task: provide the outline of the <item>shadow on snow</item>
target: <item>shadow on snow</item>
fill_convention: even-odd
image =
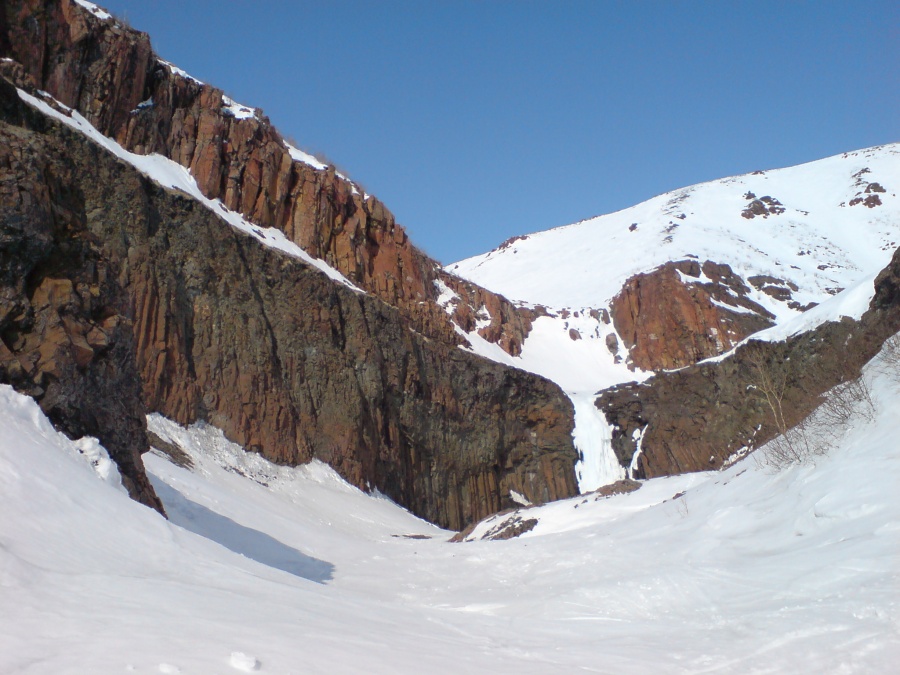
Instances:
[[[260,531],[239,524],[189,499],[157,477],[148,473],[154,488],[162,501],[171,522],[183,528],[217,543],[234,552],[268,566],[323,585],[333,578],[334,565],[305,554]]]

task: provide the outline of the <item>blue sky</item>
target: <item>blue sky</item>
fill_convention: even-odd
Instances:
[[[220,87],[239,102],[263,108],[280,130],[304,149],[321,154],[386,203],[419,246],[445,264],[486,251],[514,235],[550,228],[626,207],[671,189],[733,174],[800,163],[862,147],[900,140],[900,5],[890,1],[848,2],[703,2],[472,0],[294,1],[108,0],[99,3],[150,34],[157,53],[203,80]]]

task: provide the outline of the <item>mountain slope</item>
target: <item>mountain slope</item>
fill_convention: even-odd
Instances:
[[[764,274],[781,280],[782,285],[795,284],[791,299],[801,306],[820,301],[867,273],[884,267],[900,240],[900,199],[900,143],[846,153],[799,166],[737,176],[683,188],[654,198],[633,207],[571,225],[515,238],[491,252],[449,265],[446,269],[516,300],[558,308],[607,307],[628,278],[672,261],[690,259],[727,264],[745,280]],[[755,289],[750,296],[781,320],[797,313],[789,303]]]
[[[287,143],[260,111],[238,104],[155,55],[148,39],[89,2],[13,0],[0,4],[0,66],[4,143],[0,148],[0,179],[13,196],[2,222],[3,236],[23,223],[27,241],[34,210],[54,215],[54,243],[64,251],[86,241],[126,300],[121,310],[143,391],[130,391],[130,404],[166,414],[184,425],[200,420],[216,424],[233,439],[277,462],[327,461],[356,486],[377,489],[433,521],[456,528],[513,504],[513,493],[539,502],[576,494],[571,405],[554,384],[533,375],[485,361],[455,348],[469,343],[453,324],[475,322],[473,305],[490,308],[485,327],[493,341],[515,354],[530,326],[532,312],[515,308],[500,296],[448,275],[413,246],[385,206],[344,176]],[[93,325],[68,329],[65,301],[56,310],[65,329],[51,334],[60,344],[47,344],[32,316],[42,308],[23,276],[44,273],[55,283],[61,271],[41,268],[3,278],[17,301],[0,315],[0,381],[12,382],[40,400],[59,372],[47,357],[52,346],[77,354],[77,368],[89,367],[99,352],[84,341]],[[437,302],[442,277],[465,299],[450,317]],[[139,416],[129,439],[131,464],[140,472],[139,449],[146,449]],[[73,257],[66,278],[96,275],[93,258]],[[17,258],[4,248],[0,266],[13,268]],[[76,300],[90,305],[90,285],[78,289]],[[116,462],[127,455],[110,446]],[[125,479],[137,479],[122,465]]]
[[[724,352],[761,329],[792,321],[807,309],[885,268],[900,240],[900,145],[894,144],[849,153],[787,169],[758,172],[697,185],[660,196],[626,210],[563,227],[511,239],[492,252],[447,266],[447,270],[540,310],[520,355],[513,359],[467,334],[478,353],[536,372],[558,383],[572,398],[576,414],[576,445],[583,457],[577,469],[582,492],[624,477],[629,462],[615,456],[612,428],[594,404],[597,392],[626,382],[643,382],[655,371],[682,368]]]

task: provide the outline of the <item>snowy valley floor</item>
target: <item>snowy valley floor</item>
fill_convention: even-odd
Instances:
[[[722,472],[651,480],[636,492],[599,500],[589,495],[527,511],[539,521],[534,530],[514,540],[447,543],[450,534],[413,517],[384,498],[368,496],[348,486],[322,464],[287,470],[243,453],[208,426],[185,430],[154,416],[150,428],[190,453],[194,469],[180,468],[157,454],[144,457],[172,522],[127,499],[101,449],[88,441],[73,443],[54,431],[33,402],[0,386],[0,673],[479,673],[888,673],[900,662],[900,384],[869,369],[879,414],[875,422],[856,424],[832,455],[773,474],[751,457]]]

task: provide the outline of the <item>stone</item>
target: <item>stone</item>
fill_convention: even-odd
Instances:
[[[760,447],[779,432],[761,396],[752,395],[758,385],[758,363],[786,382],[783,404],[788,428],[800,422],[821,402],[821,395],[837,385],[856,378],[864,364],[876,354],[886,340],[900,330],[900,248],[875,281],[875,294],[868,310],[858,322],[848,319],[826,323],[811,331],[780,342],[748,341],[722,362],[695,364],[673,372],[661,372],[641,384],[625,384],[602,392],[595,402],[613,428],[612,446],[622,467],[631,466],[639,436],[641,450],[633,477],[644,478],[720,468],[736,452]]]
[[[727,266],[708,261],[701,266],[697,261],[686,260],[667,263],[650,272],[636,275],[628,279],[609,305],[612,321],[634,365],[646,371],[681,368],[722,353],[747,336],[772,325],[773,316],[746,296],[750,288]],[[696,278],[697,282],[685,282],[682,277]],[[710,281],[700,282],[701,271]]]

